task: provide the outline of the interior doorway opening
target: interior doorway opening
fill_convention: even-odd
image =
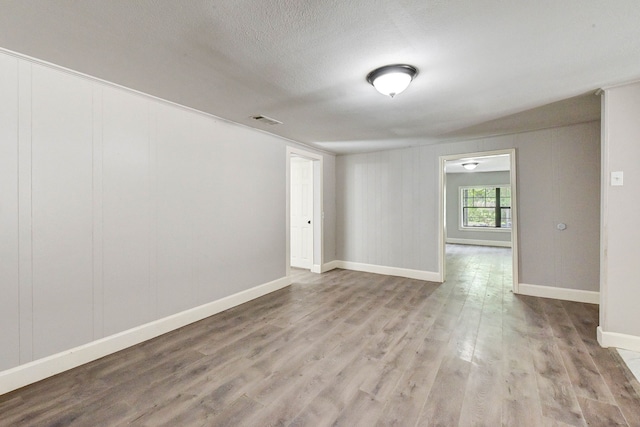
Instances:
[[[446,281],[447,255],[452,249],[452,245],[465,245],[483,247],[506,248],[500,252],[511,254],[511,263],[512,291],[518,293],[517,196],[515,149],[507,149],[488,152],[472,153],[444,156],[440,157],[440,249],[439,259],[442,281]]]

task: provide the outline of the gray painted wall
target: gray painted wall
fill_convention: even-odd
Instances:
[[[99,82],[0,53],[0,230],[0,370],[8,369],[286,276],[286,146],[292,143],[271,135],[236,125]],[[334,182],[335,156],[324,154],[325,260],[334,260],[335,189]]]
[[[509,185],[510,177],[510,172],[506,171],[499,172],[480,172],[458,173],[447,173],[446,178],[446,207],[447,229],[447,238],[479,240],[506,242],[511,241],[511,233],[509,230],[505,231],[493,231],[460,229],[460,198],[459,187],[469,186],[502,185]]]
[[[638,197],[640,185],[640,169],[637,165],[640,153],[640,83],[608,89],[605,92],[603,115],[604,130],[603,135],[603,201],[605,208],[603,214],[603,246],[602,271],[601,326],[604,332],[610,332],[640,337],[640,311],[638,307],[640,300],[640,228],[637,224],[640,210],[640,201]],[[624,186],[611,186],[609,173],[615,171],[624,171]]]
[[[400,150],[363,154],[339,156],[336,161],[337,193],[336,257],[340,260],[436,272],[438,268],[438,190],[439,156],[512,148],[516,148],[519,207],[519,247],[520,279],[521,283],[596,291],[599,287],[599,241],[600,125],[598,121],[584,124],[470,141],[417,147]],[[555,227],[557,222],[565,222],[569,227],[560,233]]]

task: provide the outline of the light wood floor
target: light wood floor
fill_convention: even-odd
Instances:
[[[597,306],[512,295],[509,249],[451,246],[448,250],[448,281],[441,285],[421,281],[339,270],[320,275],[297,271],[292,286],[171,333],[4,396],[0,396],[0,426],[134,425],[147,426],[319,426],[430,425],[453,426],[640,425],[640,387],[614,351],[600,348],[596,342]]]

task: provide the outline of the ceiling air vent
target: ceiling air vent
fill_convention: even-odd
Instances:
[[[282,122],[272,118],[262,115],[258,115],[256,116],[252,116],[251,118],[262,123],[270,125],[277,125],[282,124]]]

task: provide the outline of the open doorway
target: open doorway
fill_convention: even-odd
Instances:
[[[451,249],[451,245],[462,245],[479,248],[484,247],[505,248],[502,252],[509,252],[511,256],[512,276],[513,280],[512,291],[518,293],[517,202],[515,149],[444,156],[440,157],[440,252],[439,257],[442,280],[446,280],[447,248]]]
[[[323,254],[323,204],[322,193],[323,171],[323,159],[321,155],[292,147],[288,147],[286,161],[287,170],[286,177],[286,243],[286,273],[289,277],[291,267],[302,268],[318,273],[322,272]]]

